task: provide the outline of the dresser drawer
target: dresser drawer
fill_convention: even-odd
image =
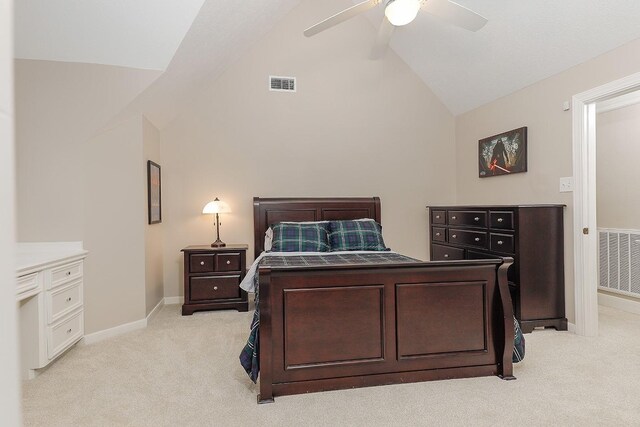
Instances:
[[[82,279],[71,283],[69,285],[57,288],[55,290],[46,292],[46,305],[47,319],[48,323],[52,323],[63,317],[69,313],[79,308],[83,305],[82,285]]]
[[[491,233],[490,238],[490,250],[509,254],[513,254],[515,248],[513,235],[493,233]]]
[[[433,224],[446,224],[446,211],[442,210],[432,210],[431,213],[431,220]]]
[[[17,297],[18,301],[33,295],[37,294],[38,291],[39,281],[38,282],[39,273],[34,273],[23,276],[17,278]]]
[[[216,255],[216,271],[222,272],[229,271],[240,271],[240,266],[241,262],[240,253],[222,253]]]
[[[485,248],[487,247],[487,232],[455,229],[449,229],[448,239],[449,243],[460,244],[470,246]]]
[[[72,263],[68,264],[55,268],[51,270],[51,289],[82,277],[83,271],[82,265],[82,261]]]
[[[431,235],[432,241],[446,242],[446,229],[437,227],[433,227]]]
[[[82,310],[55,324],[48,327],[47,342],[47,353],[49,358],[51,359],[55,357],[81,338],[84,331],[83,312]]]
[[[456,260],[460,260],[464,259],[464,251],[463,249],[444,246],[440,245],[432,244],[431,247],[431,260],[436,261]]]
[[[490,211],[490,227],[496,229],[507,229],[512,230],[514,226],[513,212],[507,211]]]
[[[240,275],[230,275],[228,276],[194,277],[190,278],[190,301],[201,301],[223,299],[240,298],[241,295],[239,286],[240,282]]]
[[[457,210],[459,211],[450,210],[447,215],[448,217],[448,224],[450,225],[470,226],[475,227],[487,227],[487,213],[484,211],[475,211]]]
[[[190,257],[190,270],[192,273],[209,272],[215,272],[215,254],[191,254]]]

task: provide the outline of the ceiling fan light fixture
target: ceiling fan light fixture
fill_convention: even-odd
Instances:
[[[419,0],[389,0],[385,9],[385,15],[391,24],[395,26],[401,26],[411,23],[416,17],[421,5]]]

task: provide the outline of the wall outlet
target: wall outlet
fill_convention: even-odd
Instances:
[[[561,177],[559,183],[559,192],[572,192],[573,190],[573,178],[571,177]]]

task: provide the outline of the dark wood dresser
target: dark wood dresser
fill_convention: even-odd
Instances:
[[[525,206],[429,206],[431,260],[450,260],[492,258],[499,256],[514,257],[514,263],[508,271],[509,284],[515,314],[521,325],[523,332],[531,332],[534,327],[554,327],[559,330],[566,330],[564,283],[563,205],[533,205]]]
[[[189,246],[183,249],[184,257],[184,303],[182,307],[182,315],[191,315],[194,311],[225,309],[236,309],[240,311],[248,311],[248,302],[247,293],[238,287],[246,273],[246,257],[247,245],[229,245],[218,249],[203,245],[201,246]]]

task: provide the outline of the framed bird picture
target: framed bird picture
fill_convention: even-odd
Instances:
[[[523,172],[527,172],[527,127],[523,127],[479,140],[479,177],[484,178],[493,176],[506,175]]]

